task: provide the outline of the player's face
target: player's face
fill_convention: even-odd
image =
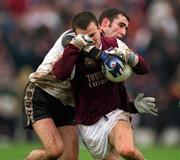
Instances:
[[[123,15],[117,15],[119,16],[110,23],[110,21],[106,18],[107,23],[106,26],[108,27],[104,27],[102,28],[105,33],[105,36],[110,37],[115,37],[119,39],[122,39],[126,34],[128,28],[129,22]],[[102,25],[104,25],[103,22]]]
[[[86,30],[80,29],[81,28],[76,28],[76,34],[85,34],[89,35],[90,38],[94,41],[94,45],[97,47],[99,47],[100,43],[101,43],[100,36],[100,32],[98,26],[93,22],[91,22],[88,26]]]

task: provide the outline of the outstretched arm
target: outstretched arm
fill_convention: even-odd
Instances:
[[[149,113],[157,116],[158,114],[158,110],[157,106],[155,102],[155,98],[153,97],[144,97],[144,94],[143,93],[139,93],[134,100],[135,101],[129,102],[130,112],[131,113],[138,113],[142,114],[145,113]]]
[[[158,115],[158,109],[155,102],[155,98],[153,97],[144,97],[144,94],[143,93],[139,93],[135,99],[134,100],[134,105],[136,109],[137,109],[139,113],[149,113],[154,115]]]

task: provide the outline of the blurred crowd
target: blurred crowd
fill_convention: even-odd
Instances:
[[[123,10],[130,16],[130,22],[127,37],[123,40],[132,48],[143,55],[150,65],[150,73],[145,76],[139,76],[133,75],[126,83],[130,97],[133,99],[139,92],[143,92],[147,96],[152,96],[156,97],[157,103],[159,110],[159,116],[143,115],[139,116],[135,116],[135,123],[139,128],[143,127],[152,129],[156,135],[157,142],[159,142],[163,134],[167,129],[172,128],[180,130],[180,54],[180,0],[97,0],[11,0],[0,0],[0,135],[8,135],[12,140],[19,132],[16,130],[21,130],[21,108],[23,89],[27,82],[29,73],[35,70],[54,43],[63,31],[70,28],[72,17],[77,13],[84,10],[92,11],[98,17],[103,10],[112,7],[118,8]]]

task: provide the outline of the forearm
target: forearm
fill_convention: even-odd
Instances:
[[[139,113],[135,107],[134,102],[132,101],[128,103],[130,104],[129,105],[130,113],[134,114]]]
[[[80,52],[78,48],[70,44],[69,43],[68,47],[65,48],[62,57],[60,57],[58,61],[54,64],[53,71],[54,75],[59,79],[62,80],[66,80],[66,79],[71,77],[71,74],[73,70],[76,63],[76,61],[80,54]]]
[[[139,61],[138,62],[133,68],[133,72],[137,74],[143,75],[148,73],[149,71],[149,65],[148,64],[142,56],[138,54],[137,56],[139,57]]]

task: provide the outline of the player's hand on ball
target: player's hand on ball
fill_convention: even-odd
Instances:
[[[138,63],[139,59],[138,56],[127,47],[128,48],[123,47],[125,48],[123,49],[116,47],[114,49],[110,51],[110,54],[116,55],[120,57],[121,57],[121,58],[124,62],[129,64],[129,65],[133,67],[134,66]]]
[[[94,46],[88,45],[83,50],[85,55],[95,60],[100,60],[102,63],[102,71],[106,78],[111,81],[114,82],[121,82],[126,80],[133,74],[133,70],[132,70],[131,66],[126,63],[122,59],[119,55],[109,53],[114,49],[111,48],[107,50],[103,51],[98,49]]]
[[[103,64],[104,65],[106,70],[108,70],[108,72],[112,74],[113,77],[116,77],[123,74],[124,72],[124,65],[122,61],[121,62],[121,57],[118,57],[120,56],[110,54],[109,51],[113,49],[110,48],[109,50],[100,51],[99,49],[97,53],[96,54],[97,48],[95,52],[95,47],[94,49],[93,54],[96,53],[95,56],[95,58],[101,60]]]
[[[90,45],[94,43],[94,41],[87,35],[83,34],[79,34],[73,38],[70,42],[70,44],[72,44],[77,47],[77,48],[81,50],[88,45]]]
[[[95,60],[100,60],[104,63],[106,60],[111,59],[114,57],[115,58],[120,60],[121,61],[122,61],[121,56],[117,54],[111,54],[111,51],[115,49],[111,48],[107,49],[109,50],[100,50],[96,48],[96,47],[92,45],[90,45],[86,46],[83,50],[85,55],[89,57],[90,58],[94,59]]]
[[[103,52],[100,56],[100,58],[103,62],[106,69],[107,71],[108,69],[109,73],[111,73],[113,77],[116,77],[123,74],[124,66],[122,62],[118,57],[108,54],[105,52]],[[106,58],[103,57],[102,59],[102,56],[103,54],[107,54]]]
[[[143,93],[139,93],[135,99],[134,100],[134,104],[136,108],[139,113],[150,113],[154,115],[158,115],[158,108],[156,106],[155,102],[155,98],[153,97],[144,97],[144,94]]]

